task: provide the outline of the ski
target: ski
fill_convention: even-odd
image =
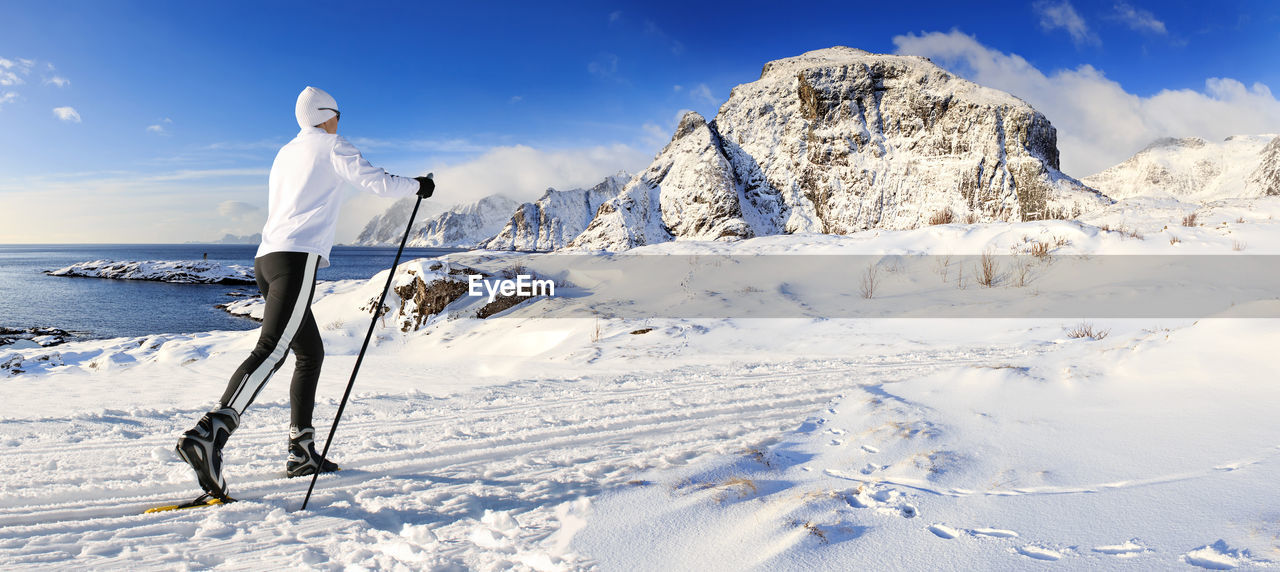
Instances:
[[[220,505],[235,502],[235,500],[228,497],[224,499],[216,497],[206,493],[192,501],[173,505],[166,505],[149,508],[143,514],[207,507]]]

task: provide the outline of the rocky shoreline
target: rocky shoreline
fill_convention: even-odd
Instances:
[[[77,337],[76,333],[52,327],[32,327],[23,329],[15,328],[0,327],[0,346],[9,349],[48,347],[59,345],[67,342]]]
[[[208,284],[249,285],[256,284],[252,268],[239,265],[223,265],[217,262],[204,260],[186,261],[125,261],[97,260],[78,263],[55,270],[45,271],[47,275],[58,276],[153,281],[182,284]]]

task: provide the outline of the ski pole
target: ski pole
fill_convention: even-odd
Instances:
[[[385,285],[375,308],[371,323],[356,360],[350,377],[321,454],[321,459],[325,459],[332,443],[335,432],[352,390],[365,353],[378,321],[382,314],[383,303],[394,278],[395,272],[410,233],[415,218],[422,200],[420,195],[416,201],[405,232],[396,255]],[[300,510],[305,510],[320,473],[318,467],[312,478]],[[428,173],[427,178],[432,178],[433,174]]]

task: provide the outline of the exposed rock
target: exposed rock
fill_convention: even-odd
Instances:
[[[523,302],[538,297],[531,295],[498,295],[493,301],[486,304],[477,311],[476,318],[485,319],[518,305]]]
[[[419,329],[426,320],[442,311],[451,303],[466,295],[469,286],[463,281],[439,277],[432,279],[430,283],[425,282],[421,276],[414,275],[412,280],[405,284],[393,287],[393,291],[401,299],[397,313],[401,331],[407,332]]]
[[[954,76],[923,58],[874,54],[840,46],[767,63],[759,80],[735,88],[711,125],[694,113],[684,117],[672,140],[645,172],[630,182],[620,195],[602,205],[594,220],[569,248],[617,250],[674,239],[730,239],[782,232],[849,233],[871,228],[906,229],[925,225],[932,214],[946,209],[977,222],[1073,217],[1111,203],[1107,197],[1058,171],[1056,131],[1045,117],[1018,98]]]
[[[1232,136],[1217,144],[1194,137],[1177,139],[1167,138],[1158,140],[1125,161],[1082,180],[1113,198],[1122,199],[1144,196],[1168,198],[1200,203],[1229,198],[1252,198],[1272,193],[1280,195],[1280,139],[1273,135]]]
[[[62,344],[74,338],[77,334],[57,328],[47,327],[34,327],[25,329],[0,327],[0,346],[12,346],[16,350],[19,346],[32,347],[48,347]]]
[[[1247,179],[1246,188],[1251,191],[1268,196],[1280,196],[1280,135],[1272,138],[1265,148],[1259,153],[1259,164]]]
[[[548,251],[563,247],[584,230],[595,215],[600,205],[620,192],[630,178],[630,174],[619,172],[591,188],[560,191],[549,189],[535,202],[520,205],[502,230],[494,237],[483,243],[481,247],[493,250]]]
[[[239,265],[223,265],[215,261],[204,260],[186,261],[123,261],[97,260],[79,263],[45,273],[54,276],[87,277],[113,279],[155,281],[189,284],[256,284],[252,268]]]

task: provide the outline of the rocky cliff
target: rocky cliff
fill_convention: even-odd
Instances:
[[[693,112],[684,117],[671,141],[650,166],[616,197],[604,203],[586,230],[572,242],[569,248],[617,250],[674,239],[732,239],[783,232],[849,233],[871,228],[906,229],[923,225],[940,212],[977,222],[1073,217],[1112,202],[1106,196],[1059,172],[1055,129],[1045,117],[1018,98],[954,76],[924,58],[875,54],[838,46],[765,64],[760,80],[736,87],[712,123]]]

